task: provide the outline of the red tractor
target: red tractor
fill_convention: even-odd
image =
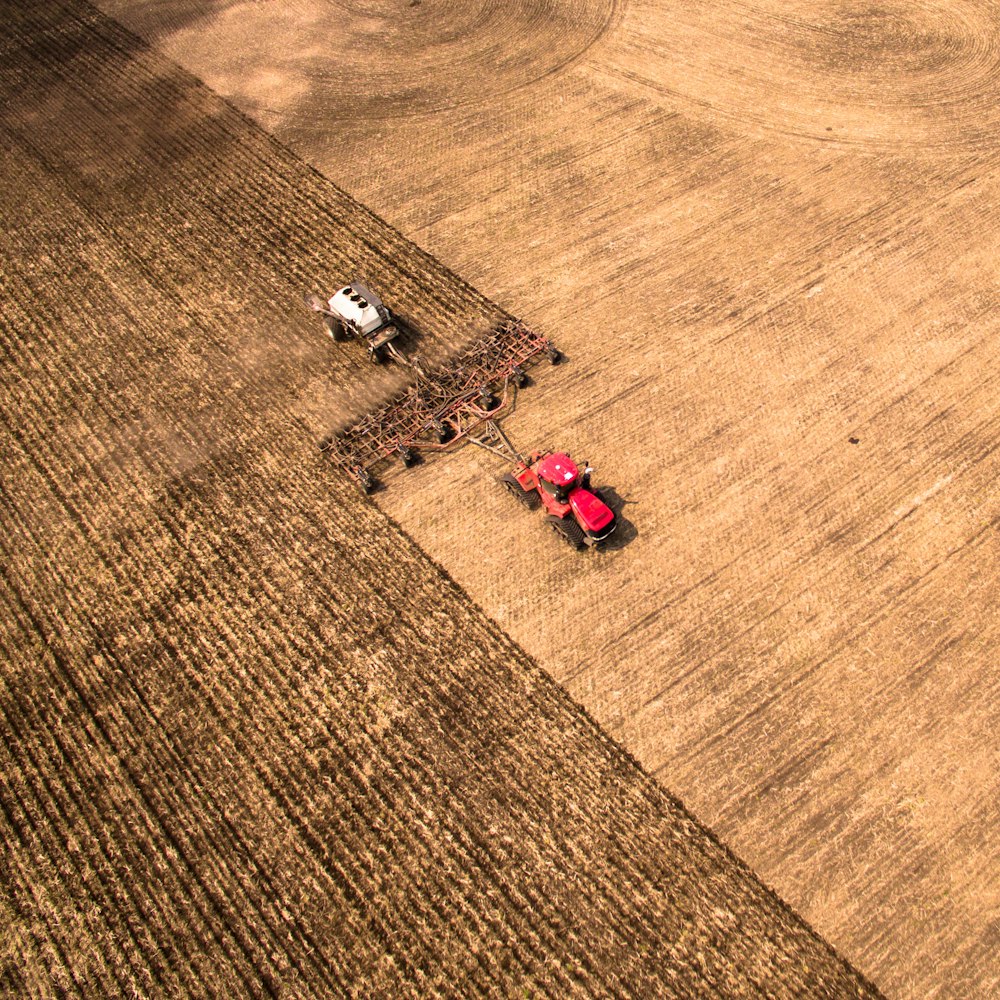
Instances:
[[[617,528],[616,516],[598,491],[590,489],[590,468],[586,464],[582,473],[566,452],[531,452],[526,461],[520,457],[514,471],[503,476],[501,482],[508,492],[526,507],[533,510],[545,506],[547,524],[577,550],[585,545],[596,546],[606,541]]]
[[[515,448],[495,419],[487,418],[482,422],[483,432],[477,436],[468,435],[469,441],[499,456],[517,461],[514,470],[501,478],[502,486],[523,505],[532,511],[545,506],[547,524],[574,548],[599,545],[607,540],[617,527],[617,517],[599,491],[589,489],[591,469],[586,463],[582,473],[567,453],[534,451],[526,458]]]

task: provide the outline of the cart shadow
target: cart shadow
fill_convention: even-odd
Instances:
[[[615,551],[623,549],[638,537],[639,532],[633,522],[623,515],[624,507],[637,502],[622,497],[613,487],[602,485],[597,489],[601,496],[614,513],[617,520],[617,528],[610,538],[602,544],[601,548],[606,551]]]

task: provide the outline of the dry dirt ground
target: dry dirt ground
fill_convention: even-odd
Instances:
[[[507,630],[655,774],[864,971],[894,996],[990,996],[1000,990],[1000,857],[994,848],[1000,800],[997,596],[1000,412],[997,374],[1000,232],[1000,3],[953,0],[667,3],[662,0],[522,0],[512,3],[434,2],[145,3],[103,0],[100,5],[227,96],[315,166],[501,305],[556,339],[570,359],[531,389],[507,427],[519,442],[559,444],[590,460],[623,499],[634,538],[606,555],[572,555],[491,486],[499,467],[469,450],[394,480],[378,502]]]
[[[496,317],[497,308],[351,200],[203,86],[81,1],[0,5],[0,207],[5,218],[0,263],[0,994],[14,996],[695,996],[874,997],[878,994],[639,768],[406,535],[319,458],[313,426],[357,405],[353,387],[383,394],[393,386],[355,351],[331,355],[298,297],[304,284],[356,267],[401,293],[419,322],[444,312],[430,354]]]

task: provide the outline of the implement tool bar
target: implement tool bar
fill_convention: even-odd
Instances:
[[[464,440],[486,420],[491,420],[507,406],[517,385],[525,380],[525,367],[546,353],[554,361],[559,355],[549,340],[517,321],[508,321],[492,330],[463,353],[426,374],[418,373],[417,381],[380,408],[365,415],[356,424],[329,439],[324,448],[335,463],[365,489],[371,489],[373,469],[395,456],[408,462],[416,451],[447,449]]]

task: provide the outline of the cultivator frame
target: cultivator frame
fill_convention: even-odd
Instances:
[[[379,409],[370,412],[349,428],[326,439],[321,446],[331,460],[368,493],[376,487],[375,469],[396,457],[406,466],[413,465],[421,451],[443,451],[470,440],[480,444],[474,433],[488,421],[492,422],[510,403],[516,390],[527,383],[526,368],[546,354],[554,365],[561,356],[549,339],[533,331],[520,321],[510,320],[497,326],[460,355],[427,374],[416,368],[417,380]]]

